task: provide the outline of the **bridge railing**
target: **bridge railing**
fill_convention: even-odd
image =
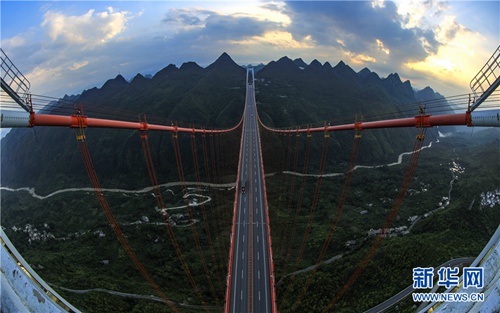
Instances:
[[[30,83],[28,80],[7,56],[1,47],[0,50],[1,66],[0,64],[1,72],[0,71],[1,78],[1,84],[3,89],[12,97],[25,109],[27,109],[29,104],[29,99]]]
[[[475,96],[478,96],[485,92],[494,82],[500,75],[500,45],[483,67],[470,82],[470,87]]]
[[[470,267],[484,267],[484,287],[480,288],[478,291],[482,293],[487,297],[491,297],[493,299],[497,299],[500,297],[492,292],[489,295],[487,289],[493,290],[495,285],[499,280],[500,264],[498,261],[500,252],[500,226],[498,226],[495,232],[490,239],[481,252],[472,263]],[[475,311],[471,308],[476,305],[474,302],[466,302],[462,303],[456,302],[434,302],[417,312],[421,313],[440,312],[453,312],[456,304],[460,304],[464,310],[466,306],[470,307],[466,311]],[[478,289],[472,288],[468,290],[463,286],[464,275],[462,275],[459,280],[459,285],[450,287],[443,293],[470,293]],[[481,305],[482,301],[477,303]],[[482,307],[487,311],[489,309]]]
[[[470,83],[470,87],[476,99],[475,103],[472,105],[471,110],[472,111],[476,108],[497,88],[500,83],[500,44],[497,49],[486,63],[471,81]]]
[[[0,267],[2,270],[0,274],[1,286],[0,290],[1,298],[0,307],[6,312],[46,312],[63,313],[67,312],[74,313],[80,313],[80,311],[73,306],[49,286],[31,267],[25,259],[21,256],[2,229],[0,229]]]

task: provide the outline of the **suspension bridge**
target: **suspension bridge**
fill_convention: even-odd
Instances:
[[[500,83],[500,46],[471,82],[472,97],[468,95],[468,105],[464,112],[434,115],[428,114],[426,106],[415,108],[418,114],[412,117],[367,121],[358,118],[352,123],[314,127],[278,129],[267,126],[260,120],[256,103],[254,69],[246,68],[246,97],[243,116],[238,124],[229,129],[213,129],[178,126],[174,124],[149,123],[144,114],[136,121],[90,117],[83,106],[74,106],[72,114],[61,114],[36,112],[37,102],[42,97],[30,94],[30,83],[1,49],[1,88],[11,101],[9,105],[2,101],[1,128],[56,126],[73,128],[83,162],[96,198],[111,228],[128,256],[145,280],[172,311],[180,310],[168,297],[136,254],[115,216],[102,188],[88,145],[86,130],[90,128],[108,128],[138,130],[152,191],[159,210],[166,207],[150,146],[150,132],[168,132],[172,134],[173,149],[182,190],[186,190],[187,184],[179,138],[181,134],[189,135],[196,181],[200,184],[211,177],[216,177],[215,173],[209,173],[210,162],[215,164],[219,157],[213,141],[226,134],[240,134],[240,144],[232,214],[227,271],[224,275],[220,267],[216,270],[219,279],[224,276],[226,288],[224,298],[220,297],[208,263],[222,263],[214,250],[225,249],[208,238],[210,255],[207,259],[203,251],[198,227],[192,226],[193,236],[206,278],[206,288],[213,298],[210,302],[224,308],[224,312],[278,312],[280,308],[276,293],[276,276],[273,255],[279,255],[283,265],[292,272],[298,271],[304,254],[318,206],[331,132],[352,131],[354,136],[349,162],[333,218],[316,262],[320,264],[324,259],[341,217],[357,162],[363,131],[372,129],[387,128],[414,127],[418,131],[403,181],[382,228],[383,233],[391,227],[407,194],[415,172],[427,129],[436,126],[500,127],[500,111],[498,107],[479,109],[481,105],[492,98],[497,101],[495,91]],[[297,217],[278,234],[271,235],[269,211],[261,139],[262,132],[272,133],[283,137],[287,162],[297,170],[298,154],[291,155],[292,150],[298,151],[302,134],[306,135],[303,175],[303,185],[308,169],[312,135],[317,133],[323,136],[321,158],[314,192],[305,229],[295,261],[291,257],[292,244],[298,239],[296,231]],[[172,221],[167,211],[162,211],[161,215],[176,256],[201,306],[208,312],[213,309],[191,269],[176,235]],[[328,312],[335,304],[352,286],[375,254],[385,236],[376,237],[362,260],[340,291],[332,297],[330,302],[323,311]],[[295,297],[292,311],[296,311],[313,280],[317,267],[308,272],[306,282],[298,293],[290,295],[291,289],[286,289],[280,297],[286,298]],[[42,293],[48,294],[63,311],[78,312],[37,276]],[[8,240],[1,240],[15,262],[22,260]],[[202,205],[203,225],[209,238],[211,228],[205,207]],[[277,236],[281,244],[273,254],[272,236]],[[297,210],[303,203],[303,187],[298,191]],[[198,156],[198,146],[201,141],[202,155]],[[289,199],[288,210],[292,211],[292,199]],[[290,193],[295,193],[293,181]],[[190,208],[190,203],[186,199],[186,207]],[[214,164],[212,171],[218,170]]]

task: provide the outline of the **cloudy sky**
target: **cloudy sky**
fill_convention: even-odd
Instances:
[[[108,79],[121,74],[128,80],[138,73],[153,74],[172,62],[178,66],[187,61],[194,61],[206,67],[225,51],[239,64],[267,63],[286,55],[292,59],[300,57],[308,64],[314,59],[336,65],[341,59],[357,71],[366,67],[384,77],[396,71],[404,80],[409,79],[414,87],[421,89],[428,85],[446,96],[468,93],[470,81],[500,44],[500,1],[415,1],[403,0],[394,2],[380,1],[215,1],[153,1],[147,2],[125,1],[68,1],[46,2],[1,0],[1,47],[32,83],[32,93],[57,97],[67,94],[75,94],[94,86],[100,87]]]

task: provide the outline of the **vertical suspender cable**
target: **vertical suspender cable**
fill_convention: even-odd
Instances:
[[[208,156],[207,137],[205,132],[202,135],[202,140],[203,154],[205,174],[205,179],[208,184],[209,195],[212,200],[210,203],[210,217],[212,221],[217,220],[217,217],[215,216],[218,199],[218,195],[213,192],[218,190],[216,187],[212,187],[211,183],[215,183],[211,179],[210,169],[209,165]],[[224,267],[224,266],[218,258],[217,256],[221,256],[223,252],[222,251],[220,241],[216,239],[220,235],[217,222],[213,222],[211,226],[215,235],[215,241],[213,244],[217,250],[216,261],[215,259],[214,264],[219,274]]]
[[[305,155],[304,156],[304,162],[303,166],[301,186],[299,192],[299,196],[296,207],[293,226],[292,228],[291,237],[288,246],[285,262],[287,265],[289,260],[295,239],[296,231],[297,226],[299,217],[299,212],[302,206],[302,203],[307,180],[307,176],[309,161],[310,148],[311,140],[311,135],[309,132],[307,135]]]
[[[295,265],[293,271],[297,270],[300,264],[302,257],[311,229],[316,209],[319,199],[320,190],[322,185],[323,179],[323,175],[326,164],[328,152],[328,148],[330,136],[329,133],[325,132],[324,136],[322,152],[319,171],[314,193],[313,200],[308,216],[308,222],[302,240],[298,256],[296,260]],[[282,304],[284,303],[287,295],[288,295],[291,288],[287,288],[285,295],[282,299]],[[294,276],[292,276],[290,281],[294,281]],[[301,192],[305,189],[303,185]],[[302,178],[305,179],[306,175]]]
[[[425,136],[426,128],[421,125],[413,148],[413,152],[409,163],[400,189],[382,229],[382,233],[376,237],[369,250],[362,261],[358,265],[356,269],[342,288],[334,297],[323,311],[325,313],[329,311],[354,283],[376,252],[381,243],[386,232],[394,221],[397,215],[413,179],[416,167],[417,167],[419,156],[422,149],[423,140]]]
[[[167,232],[176,252],[176,254],[182,265],[185,273],[203,305],[205,304],[197,286],[184,259],[183,255],[175,235],[168,213],[165,209],[164,203],[160,188],[158,183],[153,161],[151,156],[151,152],[148,138],[147,129],[147,125],[144,121],[143,125],[143,129],[141,131],[141,141],[148,171],[158,206],[158,209],[162,218],[167,229]]]
[[[78,145],[82,156],[85,167],[93,188],[94,192],[109,223],[119,241],[131,260],[141,273],[143,277],[163,300],[174,312],[178,312],[176,308],[159,287],[139,260],[134,251],[125,237],[116,219],[113,214],[103,193],[90,155],[83,127],[83,123],[81,115],[77,115],[79,126],[76,130],[76,136],[78,141]]]
[[[198,164],[197,147],[196,142],[196,138],[194,133],[190,134],[191,142],[191,147],[193,158],[194,169],[196,178],[199,188],[201,188],[201,179]],[[209,243],[209,248],[211,253],[212,261],[216,264],[215,254],[212,241],[211,236],[210,228],[208,224],[208,220],[204,204],[201,204],[202,214],[203,219],[208,239]],[[201,253],[203,264],[207,273],[207,278],[209,282],[212,292],[215,297],[217,305],[219,305],[219,299],[212,283],[203,253]],[[222,276],[220,272],[216,272],[220,282]]]
[[[319,265],[322,261],[331,241],[333,234],[340,219],[341,214],[347,197],[355,167],[361,141],[361,128],[355,132],[353,145],[351,151],[350,159],[348,169],[345,174],[344,182],[342,188],[340,197],[338,201],[334,217],[329,228],[329,230],[321,251],[317,259],[316,263],[318,266],[314,267],[309,275],[300,295],[297,299],[292,309],[292,313],[296,310],[311,283],[314,276],[319,267]]]
[[[215,149],[216,147],[215,154],[215,158],[217,169],[217,173],[219,173],[219,176],[224,176],[223,167],[223,163],[222,156],[223,154],[221,150],[221,143],[220,134],[215,134]],[[230,210],[223,210],[222,209],[221,214],[222,221],[225,221],[227,217],[229,217],[230,213]]]
[[[280,158],[280,165],[278,173],[282,176],[281,177],[278,194],[279,199],[277,208],[274,210],[277,214],[285,209],[283,207],[286,202],[287,196],[287,190],[288,184],[287,175],[283,172],[288,169],[291,157],[290,158],[291,152],[289,143],[291,142],[289,135],[284,133],[277,134],[282,137],[282,146]],[[281,223],[275,236],[279,240],[284,233],[285,227],[284,223]],[[269,131],[264,128],[261,128],[265,131]],[[278,240],[278,244],[282,245],[281,244]]]
[[[223,168],[223,162],[221,150],[221,134],[217,133],[215,136],[215,157],[217,169],[217,172],[220,177],[224,175]],[[228,206],[228,209],[224,210],[221,210],[228,203],[225,196],[221,197],[222,203],[221,202],[219,213],[220,211],[220,217],[222,225],[222,230],[228,222],[232,217],[232,213],[231,206]],[[230,237],[224,235],[223,239],[225,239],[225,247],[230,247]]]
[[[210,134],[210,150],[211,164],[213,180],[214,185],[218,183],[217,171],[216,160],[216,146],[214,138],[215,134]],[[223,227],[223,222],[221,216],[221,210],[222,202],[219,189],[215,187],[216,201],[216,212],[215,212],[217,216],[216,219],[218,222],[219,229],[218,233],[222,231]],[[218,240],[219,246],[219,251],[223,251],[224,244],[221,237],[221,240]],[[222,252],[219,255],[221,259],[220,263],[224,265],[224,256]],[[217,227],[217,223],[214,223],[216,227]]]
[[[172,138],[177,167],[178,169],[179,178],[181,182],[182,192],[184,196],[186,192],[185,178],[180,151],[178,136],[178,132],[174,131]],[[194,279],[184,258],[182,258],[182,262],[185,268],[185,271],[195,291],[203,305],[206,305],[198,286]],[[212,292],[213,290],[213,286],[208,272],[203,254],[201,250],[199,239],[197,234],[196,227],[193,223],[192,228],[193,234],[195,238],[197,249],[204,265],[205,273],[209,282],[212,286]],[[189,200],[185,197],[188,208],[190,219],[193,220],[193,217],[191,207],[189,204]]]
[[[279,254],[282,261],[282,274],[286,273],[286,265],[285,261],[287,248],[286,249],[287,237],[287,232],[290,227],[290,222],[289,220],[291,216],[295,187],[296,176],[292,175],[290,186],[287,216],[287,223],[285,223],[285,227],[282,238],[281,243],[281,249]],[[295,152],[294,159],[293,172],[297,171],[299,155],[298,151],[300,142],[300,135],[297,131],[296,136],[294,154]],[[291,137],[293,133],[291,131],[290,135]]]

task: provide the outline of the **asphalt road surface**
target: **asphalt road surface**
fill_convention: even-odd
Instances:
[[[264,202],[264,186],[261,168],[260,145],[253,85],[248,85],[247,90],[246,106],[243,135],[242,158],[240,166],[240,183],[239,198],[237,209],[234,250],[233,254],[232,277],[230,308],[230,312],[271,312],[272,305],[271,300],[269,259],[267,245],[268,238]],[[245,192],[243,192],[241,186],[245,186]]]

